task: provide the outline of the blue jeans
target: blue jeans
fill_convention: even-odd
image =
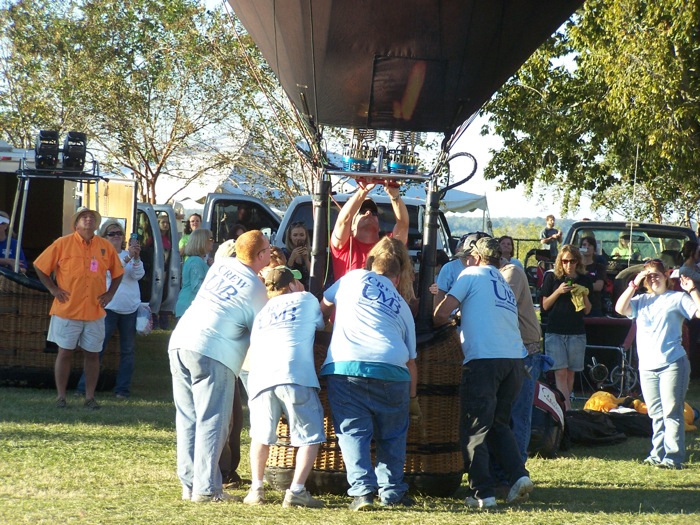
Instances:
[[[494,482],[491,476],[489,452],[493,453],[497,462],[505,472],[508,484],[511,485],[521,477],[529,475],[525,467],[516,441],[510,426],[512,405],[520,390],[524,374],[523,359],[476,359],[463,365],[460,389],[460,440],[471,491],[476,498],[483,499],[495,496]]]
[[[528,458],[528,448],[531,435],[531,430],[533,403],[536,384],[542,372],[543,360],[544,356],[540,353],[535,353],[524,358],[524,366],[527,373],[524,374],[522,385],[518,394],[512,405],[511,414],[511,427],[524,464]]]
[[[671,467],[680,467],[685,458],[684,429],[684,398],[689,385],[690,373],[689,359],[685,356],[675,362],[654,371],[640,370],[640,381],[642,392],[653,425],[652,447],[649,457],[657,463],[662,463]]]
[[[406,455],[406,441],[409,423],[409,411],[410,383],[340,375],[326,375],[328,396],[335,430],[345,464],[350,496],[359,496],[378,493],[383,502],[390,503],[399,501],[409,488],[404,481],[404,467]],[[376,468],[372,467],[370,447],[373,438],[376,449]]]
[[[219,460],[229,435],[236,376],[228,367],[217,361],[198,353],[182,349],[169,350],[170,367],[173,384],[173,397],[176,409],[177,473],[183,487],[191,491],[193,495],[216,495],[223,491]]]
[[[116,330],[119,329],[120,343],[120,353],[119,366],[114,393],[128,397],[130,396],[130,386],[134,369],[135,355],[135,347],[136,325],[137,311],[130,314],[120,314],[110,310],[106,310],[105,323],[105,337],[99,357],[101,363],[108,342]],[[81,393],[85,393],[85,377],[83,372],[79,380],[76,390]]]

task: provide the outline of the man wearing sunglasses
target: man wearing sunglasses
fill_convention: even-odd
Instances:
[[[335,281],[351,270],[364,268],[368,253],[380,238],[378,208],[375,202],[367,197],[370,191],[374,188],[376,184],[368,184],[358,181],[358,188],[356,192],[345,204],[339,213],[332,233],[330,246]],[[387,181],[384,186],[386,193],[390,196],[392,208],[396,219],[396,223],[391,234],[395,238],[405,243],[408,241],[409,217],[407,208],[401,197],[398,186],[390,185]]]

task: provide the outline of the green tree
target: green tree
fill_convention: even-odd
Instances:
[[[0,91],[0,129],[4,138],[18,147],[31,147],[38,129],[79,130],[88,132],[89,149],[96,149],[104,170],[131,173],[140,181],[141,200],[156,202],[156,180],[164,174],[181,179],[183,187],[207,173],[229,173],[232,169],[255,178],[262,186],[281,190],[283,202],[291,199],[299,185],[292,176],[310,171],[291,145],[303,138],[276,80],[260,57],[251,39],[245,33],[239,39],[231,24],[241,30],[237,20],[222,10],[206,11],[198,0],[84,0],[65,4],[49,0],[25,1],[5,1],[0,12],[0,26],[3,30]]]
[[[530,194],[535,183],[551,188],[553,200],[560,201],[563,213],[577,207],[581,194],[590,194],[594,209],[618,212],[635,219],[668,220],[674,215],[687,223],[698,214],[700,187],[697,183],[697,168],[700,164],[700,52],[700,12],[697,1],[671,0],[621,0],[614,2],[588,0],[579,12],[512,77],[483,109],[491,118],[484,131],[502,136],[504,143],[485,170],[485,177],[498,180],[502,188],[513,188],[522,183]]]

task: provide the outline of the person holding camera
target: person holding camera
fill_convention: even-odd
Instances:
[[[307,291],[308,289],[309,280],[311,265],[310,256],[311,250],[307,227],[303,221],[293,222],[287,234],[286,245],[283,252],[287,260],[287,266],[292,269],[300,272],[301,276],[299,280]]]
[[[592,306],[588,296],[593,290],[593,283],[585,268],[580,250],[575,245],[565,244],[556,258],[554,270],[546,273],[541,291],[541,308],[548,313],[545,331],[545,353],[555,361],[552,367],[554,371],[556,386],[564,395],[566,410],[571,409],[570,397],[573,392],[575,373],[583,370],[586,344],[586,331],[583,317],[589,314]]]

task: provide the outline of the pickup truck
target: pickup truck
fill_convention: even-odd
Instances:
[[[679,267],[683,262],[680,252],[686,241],[697,241],[697,236],[692,229],[680,226],[630,222],[584,221],[573,223],[563,240],[563,244],[572,244],[579,246],[581,239],[586,236],[595,237],[597,244],[597,255],[606,262],[609,278],[614,281],[613,294],[613,303],[632,279],[642,270],[644,261],[651,259],[661,259],[667,268]],[[622,248],[627,242],[628,248]],[[618,255],[620,252],[629,256]]]

